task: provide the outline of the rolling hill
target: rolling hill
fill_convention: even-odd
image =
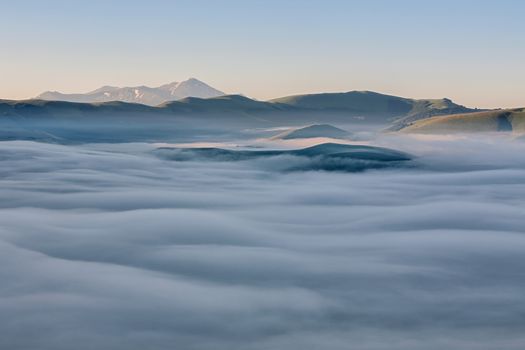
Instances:
[[[380,116],[394,123],[391,127],[394,129],[400,129],[413,121],[439,115],[474,112],[475,110],[454,103],[449,99],[445,98],[441,99],[412,99],[377,93],[369,91],[352,91],[343,93],[330,93],[299,95],[291,96],[271,100],[268,102],[286,105],[308,110],[342,112],[366,118],[375,119],[374,116]]]
[[[494,110],[474,113],[450,115],[431,118],[417,121],[401,129],[400,132],[412,133],[435,134],[464,133],[495,132],[502,132],[525,133],[525,108],[518,108],[516,109]]]
[[[283,104],[300,108],[312,110],[350,111],[358,113],[368,113],[372,112],[389,114],[394,116],[407,114],[411,110],[412,106],[411,100],[399,97],[381,94],[368,91],[353,91],[342,93],[325,93],[289,96],[268,101],[274,103]]]

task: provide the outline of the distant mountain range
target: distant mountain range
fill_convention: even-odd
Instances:
[[[291,96],[267,101],[259,101],[240,95],[224,95],[210,98],[188,97],[174,101],[169,101],[153,106],[118,101],[78,102],[43,101],[42,99],[19,101],[0,100],[0,113],[18,115],[45,112],[58,114],[66,110],[70,115],[73,110],[79,113],[129,112],[146,113],[150,115],[163,114],[180,115],[225,114],[239,122],[248,119],[255,119],[261,122],[277,120],[282,125],[292,120],[304,125],[305,121],[317,123],[329,122],[335,118],[340,121],[351,123],[380,124],[400,129],[419,119],[440,115],[467,113],[478,111],[454,103],[448,99],[412,99],[382,94],[369,91],[352,91],[343,93],[329,93]],[[98,96],[104,89],[91,93]],[[172,91],[165,86],[162,91]],[[122,88],[114,91],[122,91],[129,88]],[[174,92],[170,92],[170,96],[174,96]]]
[[[135,87],[121,87],[105,86],[90,92],[82,94],[66,94],[54,91],[48,91],[38,95],[35,99],[54,101],[61,101],[85,103],[98,103],[116,101],[132,103],[138,103],[152,106],[156,106],[165,102],[179,100],[188,97],[210,98],[224,95],[224,92],[218,90],[195,78],[191,78],[181,82],[175,82],[156,87],[139,86]]]
[[[319,113],[325,111],[336,113],[343,113],[352,118],[362,118],[369,122],[385,122],[385,118],[396,119],[396,123],[391,125],[392,130],[399,130],[417,120],[435,115],[467,113],[473,110],[457,104],[448,99],[411,99],[377,93],[369,91],[354,91],[339,93],[326,93],[289,96],[266,101],[258,101],[238,95],[227,95],[199,80],[191,78],[185,81],[171,83],[154,88],[145,86],[131,87],[119,87],[105,86],[84,94],[65,94],[58,92],[45,92],[35,98],[36,100],[61,101],[97,104],[116,101],[130,103],[136,103],[169,110],[173,112],[193,112],[204,113],[208,112],[257,111],[295,110]]]

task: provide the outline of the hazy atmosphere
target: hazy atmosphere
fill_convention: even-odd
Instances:
[[[524,3],[520,1],[25,1],[1,1],[0,28],[4,36],[0,59],[0,350],[350,350],[524,350],[525,344],[525,52]]]

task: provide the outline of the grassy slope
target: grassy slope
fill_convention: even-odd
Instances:
[[[525,133],[525,108],[520,109],[498,110],[481,112],[475,113],[459,114],[435,117],[417,121],[401,130],[402,132],[431,134],[456,133],[492,132],[503,131],[511,131],[517,133]]]
[[[416,114],[431,110],[436,111],[448,110],[454,108],[463,107],[454,103],[450,99],[444,98],[442,99],[429,99],[413,100],[413,107],[409,114],[410,115]]]
[[[454,103],[450,100],[445,98],[441,99],[411,99],[388,95],[367,91],[353,91],[344,93],[330,93],[290,96],[268,101],[299,108],[319,110],[334,110],[361,115],[382,115],[386,117],[390,117],[394,122],[391,127],[391,130],[398,130],[418,120],[438,115],[440,115],[475,112],[473,110]]]
[[[404,115],[412,109],[412,101],[409,99],[366,91],[353,91],[344,93],[329,93],[300,95],[290,96],[271,100],[268,102],[287,105],[300,108],[323,110],[346,110],[358,113],[363,112],[382,113],[394,115]]]

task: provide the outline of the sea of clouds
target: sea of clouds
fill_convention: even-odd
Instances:
[[[424,349],[523,349],[525,342],[525,143],[497,139],[386,137],[376,143],[415,154],[414,167],[356,173],[309,171],[289,173],[271,170],[280,160],[253,162],[180,162],[155,157],[154,145],[140,144],[66,146],[17,141],[0,143],[0,349],[78,350],[91,349],[137,350],[154,349],[216,350],[227,349],[419,350]]]

